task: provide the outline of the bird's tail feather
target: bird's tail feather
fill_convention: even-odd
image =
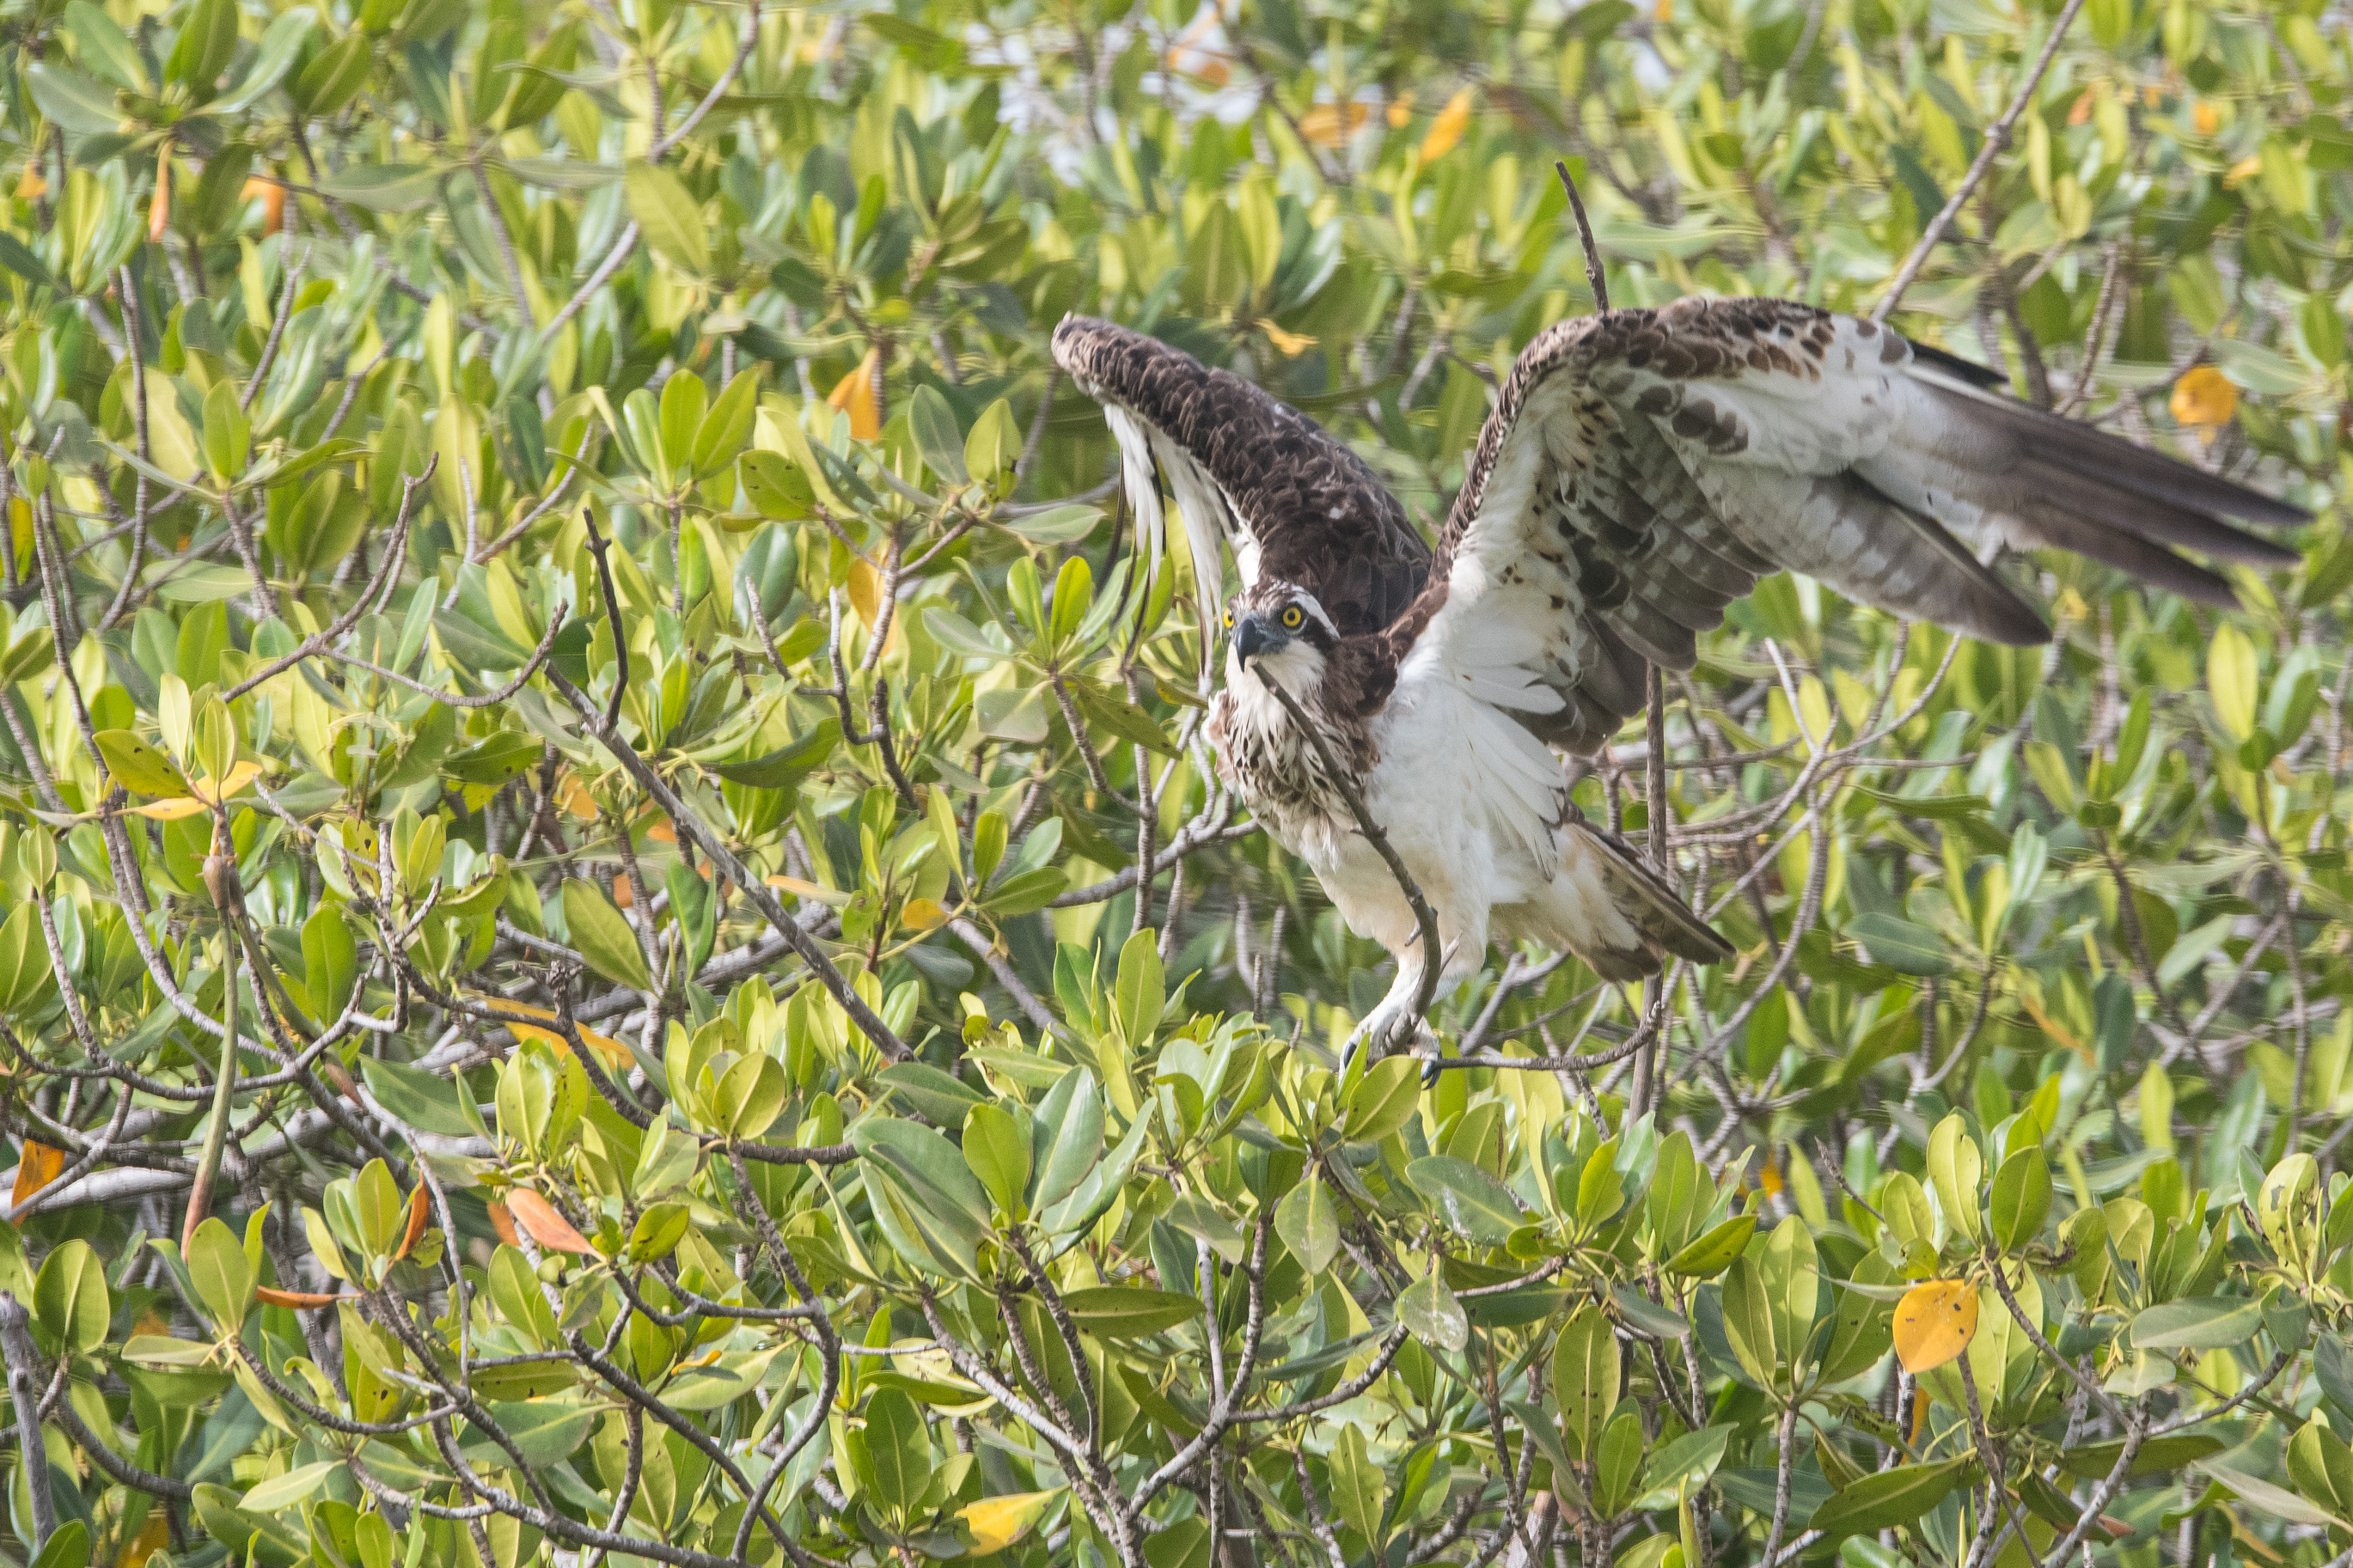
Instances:
[[[1632,847],[1615,834],[1577,818],[1564,825],[1567,831],[1581,836],[1596,853],[1612,905],[1635,927],[1642,942],[1638,951],[1579,953],[1605,979],[1627,981],[1658,973],[1670,954],[1697,963],[1726,963],[1736,955],[1734,947],[1686,905],[1677,891],[1644,863]]]

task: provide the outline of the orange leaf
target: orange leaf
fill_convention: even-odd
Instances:
[[[633,908],[634,897],[632,889],[625,874],[615,874],[610,880],[610,889],[612,901],[617,908],[623,910]]]
[[[45,178],[37,168],[27,164],[15,191],[16,199],[32,200],[46,195],[48,189]]]
[[[849,414],[852,437],[860,439],[871,439],[879,435],[881,426],[881,384],[879,350],[871,350],[860,364],[833,389],[827,401],[830,407]]]
[[[512,1215],[505,1203],[493,1199],[487,1204],[488,1213],[495,1232],[505,1245],[520,1247],[520,1238]]]
[[[427,1190],[421,1181],[412,1194],[406,1231],[397,1249],[393,1256],[393,1260],[397,1261],[407,1257],[425,1232],[429,1213]]]
[[[1459,144],[1471,122],[1473,102],[1472,91],[1466,88],[1456,92],[1434,121],[1421,145],[1419,155],[1424,163],[1433,162]]]
[[[598,1256],[591,1245],[545,1198],[532,1189],[518,1187],[511,1190],[505,1204],[522,1230],[543,1249],[592,1257]]]
[[[2229,423],[2234,417],[2239,399],[2238,389],[2219,370],[2210,365],[2197,365],[2183,374],[2175,384],[2168,405],[2175,419],[2181,424],[2200,426],[2219,426]]]
[[[584,782],[576,774],[567,772],[559,781],[556,791],[558,800],[570,814],[584,820],[593,820],[599,813]]]
[[[148,237],[151,243],[161,243],[168,226],[170,210],[172,140],[167,137],[159,148],[154,190],[151,201]]]
[[[1980,1297],[1975,1286],[1965,1280],[1931,1280],[1914,1287],[1899,1300],[1894,1330],[1894,1346],[1905,1369],[1915,1375],[1954,1360],[1968,1347],[1978,1326]]]
[[[265,235],[280,230],[283,226],[283,213],[286,193],[284,185],[275,181],[260,177],[248,178],[240,193],[241,199],[248,200],[258,196],[263,201],[263,221],[262,231]]]
[[[2199,135],[2211,137],[2221,129],[2221,115],[2219,108],[2212,102],[2201,100],[2193,105],[2191,117],[2194,129]]]
[[[1362,126],[1369,112],[1368,105],[1352,102],[1345,105],[1319,104],[1300,118],[1298,132],[1312,144],[1325,147],[1337,147],[1346,144]]]
[[[646,830],[645,836],[647,840],[675,845],[677,841],[676,830],[671,823],[666,819],[658,821]]]
[[[66,1152],[27,1139],[23,1144],[10,1205],[12,1210],[21,1205],[36,1194],[58,1179],[66,1164]]]
[[[257,1299],[266,1304],[292,1309],[317,1309],[328,1307],[343,1300],[358,1300],[358,1296],[289,1290],[272,1287],[256,1287]]]
[[[1415,98],[1413,92],[1408,91],[1390,102],[1385,112],[1388,127],[1393,130],[1401,130],[1410,121]]]

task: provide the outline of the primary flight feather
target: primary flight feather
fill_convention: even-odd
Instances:
[[[1409,1032],[1423,965],[1415,916],[1312,745],[1261,680],[1278,681],[1317,731],[1434,908],[1447,976],[1477,969],[1490,937],[1535,939],[1621,982],[1658,972],[1667,955],[1710,963],[1732,952],[1621,839],[1582,819],[1554,751],[1595,752],[1642,705],[1648,665],[1687,670],[1728,605],[1776,571],[1804,572],[1859,602],[1989,641],[2021,646],[2046,640],[2049,628],[1989,564],[2002,550],[2061,547],[2118,567],[2147,584],[2220,606],[2236,603],[2225,579],[2179,552],[2268,568],[2293,564],[2295,552],[2224,522],[2300,523],[2303,510],[1990,390],[1974,370],[1873,323],[1784,300],[1690,299],[1656,310],[1614,310],[1556,324],[1526,347],[1499,394],[1434,553],[1362,459],[1307,418],[1242,379],[1118,325],[1071,316],[1054,333],[1054,358],[1106,410],[1146,559],[1161,545],[1163,482],[1173,495],[1207,598],[1230,551],[1243,585],[1220,616],[1203,613],[1205,652],[1227,630],[1226,681],[1206,727],[1225,778],[1280,843],[1309,863],[1348,923],[1398,957],[1398,978],[1366,1026],[1377,1042]]]

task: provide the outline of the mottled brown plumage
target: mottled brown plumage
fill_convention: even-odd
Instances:
[[[1259,573],[1285,581],[1310,584],[1344,635],[1381,630],[1410,603],[1425,583],[1431,553],[1398,503],[1361,458],[1310,419],[1231,372],[1206,367],[1192,356],[1113,323],[1074,315],[1060,324],[1052,340],[1055,358],[1092,397],[1132,411],[1199,463],[1257,544]]]
[[[1350,922],[1399,956],[1399,975],[1376,1022],[1398,1026],[1425,963],[1403,900],[1261,681],[1278,679],[1325,736],[1438,913],[1450,969],[1476,967],[1492,931],[1571,949],[1609,979],[1654,973],[1668,954],[1713,963],[1730,952],[1624,844],[1582,822],[1548,747],[1592,752],[1642,706],[1647,664],[1687,669],[1731,603],[1775,571],[1804,572],[1853,600],[2000,643],[2040,642],[2048,628],[1990,563],[2006,549],[2063,547],[2202,602],[2232,603],[2228,581],[2176,551],[2255,566],[2287,565],[2295,553],[2222,521],[2296,522],[2300,510],[2000,395],[1983,372],[1864,321],[1778,300],[1692,300],[1560,322],[1535,338],[1501,389],[1434,552],[1427,552],[1366,465],[1311,422],[1240,379],[1124,330],[1074,318],[1056,332],[1056,358],[1106,405],[1135,499],[1157,524],[1163,480],[1176,495],[1198,563],[1230,546],[1241,571],[1226,674],[1208,731],[1226,775],[1279,840],[1309,861]]]

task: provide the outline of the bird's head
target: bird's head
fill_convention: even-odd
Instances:
[[[1327,658],[1340,640],[1334,622],[1314,595],[1298,585],[1265,579],[1229,601],[1223,620],[1229,640],[1229,682],[1238,681],[1245,671],[1261,670],[1275,676],[1295,692],[1319,679]]]

